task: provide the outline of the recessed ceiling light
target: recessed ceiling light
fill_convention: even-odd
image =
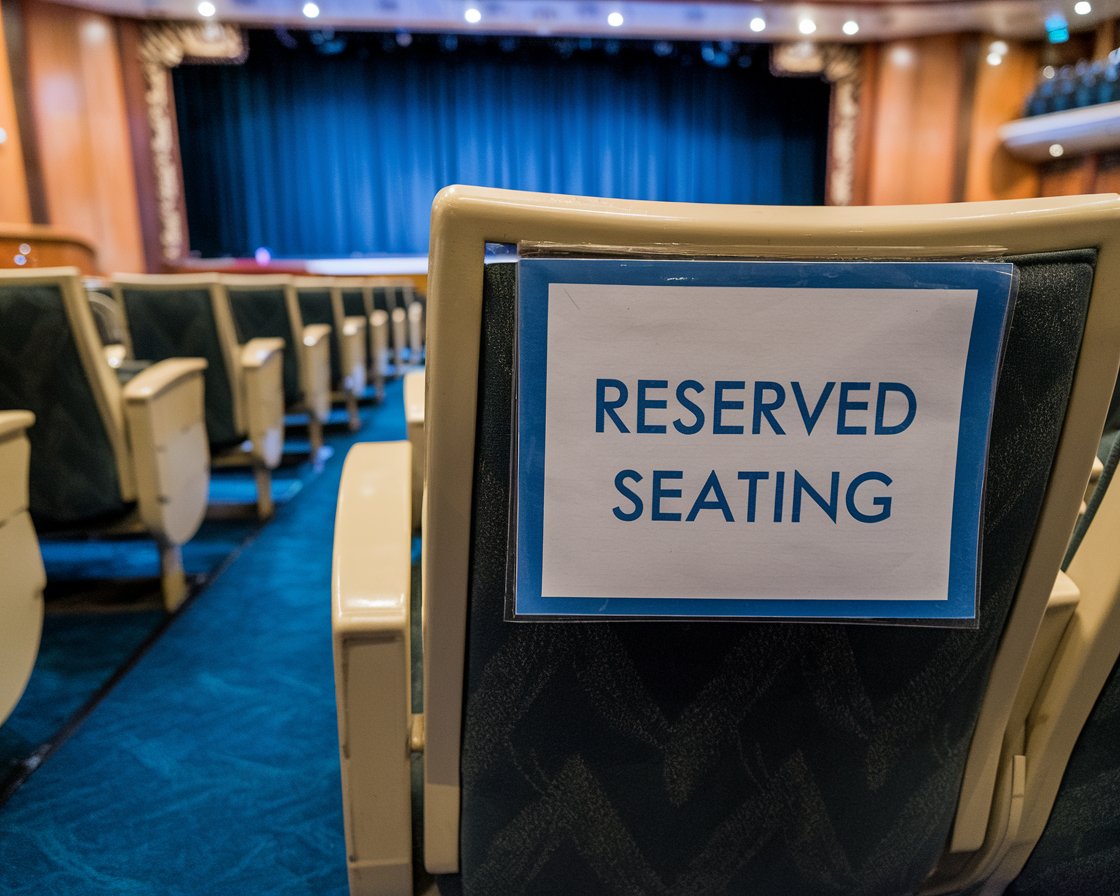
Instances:
[[[607,20],[609,26],[614,27],[620,27],[624,22],[624,17],[619,11],[613,11],[608,15]]]
[[[1049,155],[1053,158],[1058,158],[1064,155],[1064,147],[1059,143],[1050,144],[1049,151]]]
[[[859,31],[859,24],[854,20],[849,20],[844,22],[842,29],[844,34],[851,36],[856,35]]]
[[[209,0],[202,0],[198,5],[197,10],[200,16],[208,18],[214,16],[216,13],[216,6]]]
[[[798,27],[799,32],[804,35],[808,35],[812,34],[816,31],[817,27],[814,21],[808,18],[803,18],[799,20]]]
[[[474,7],[471,7],[464,11],[464,19],[471,24],[476,24],[480,22],[482,18],[482,14],[480,10]]]
[[[991,52],[986,57],[988,66],[997,66],[1001,64],[1003,60],[1003,55],[995,52]]]
[[[1074,12],[1079,15],[1088,15],[1092,10],[1092,4],[1086,0],[1079,0],[1074,7]]]
[[[766,29],[766,23],[764,19],[760,17],[753,17],[749,24],[751,31],[756,33],[761,32]]]
[[[306,18],[313,19],[318,17],[320,13],[320,9],[318,5],[310,0],[302,6],[302,13]]]

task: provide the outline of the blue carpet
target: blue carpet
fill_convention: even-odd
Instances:
[[[166,620],[159,589],[159,556],[154,540],[142,537],[111,540],[95,539],[44,540],[39,544],[47,574],[46,611],[39,653],[24,695],[0,731],[0,783],[17,774],[40,753],[155,632]],[[255,483],[248,468],[213,470],[210,488],[210,505],[225,508],[240,504],[233,518],[206,520],[194,538],[183,547],[183,564],[193,588],[202,586],[260,528],[250,503],[255,501]],[[291,500],[314,471],[309,463],[284,465],[273,474],[273,500],[279,505]]]
[[[308,483],[212,583],[174,619],[161,636],[78,729],[0,809],[0,893],[315,894],[346,893],[346,884],[331,656],[329,602],[334,510],[343,457],[353,441],[406,438],[400,383],[393,382],[381,407],[362,410],[367,423],[358,435],[327,437],[335,450],[319,476]]]

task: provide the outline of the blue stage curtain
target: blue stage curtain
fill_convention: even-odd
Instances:
[[[546,41],[522,42],[517,53],[503,53],[495,43],[446,52],[434,38],[388,53],[380,35],[352,35],[345,51],[329,56],[305,46],[283,47],[270,32],[253,32],[249,60],[241,66],[182,66],[173,73],[192,250],[204,256],[249,255],[263,245],[276,257],[334,257],[373,253],[426,253],[431,202],[438,189],[452,183],[613,197],[726,203],[817,204],[823,201],[829,87],[816,78],[776,78],[766,70],[764,50],[749,67],[713,68],[694,55],[663,58],[630,47],[614,55],[592,51],[561,58]]]

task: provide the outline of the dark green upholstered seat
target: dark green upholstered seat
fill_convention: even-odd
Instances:
[[[573,894],[847,894],[897,896],[917,891],[946,845],[981,698],[1034,531],[1065,413],[1093,277],[1094,253],[1085,251],[1019,258],[1019,296],[999,379],[989,455],[978,629],[844,625],[706,622],[504,623],[508,550],[515,272],[510,264],[490,264],[485,275],[461,761],[460,875],[441,878],[442,891],[491,896]]]
[[[289,407],[301,404],[304,398],[299,375],[298,343],[302,322],[293,322],[289,314],[285,289],[282,285],[253,287],[228,285],[227,289],[239,344],[243,344],[254,338],[279,338],[285,341],[285,349],[283,355],[283,385],[285,405]]]
[[[236,387],[223,353],[208,289],[203,287],[185,287],[174,292],[128,284],[120,287],[134,358],[154,362],[176,357],[196,357],[208,361],[204,376],[206,423],[210,445],[217,450],[230,447],[244,440],[247,434],[240,430],[235,420],[233,391]]]
[[[341,342],[332,307],[331,291],[329,287],[322,288],[299,286],[297,292],[300,312],[306,325],[323,324],[331,326],[330,343],[330,362],[332,386],[337,389],[341,387],[342,378],[341,355]]]
[[[30,510],[36,527],[41,531],[109,520],[127,513],[132,506],[122,500],[120,480],[110,440],[81,360],[58,284],[34,286],[0,282],[0,409],[28,409],[36,415],[36,424],[27,433],[31,446],[30,485]]]

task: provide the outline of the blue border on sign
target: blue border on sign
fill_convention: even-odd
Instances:
[[[1014,264],[990,262],[790,262],[621,260],[556,258],[519,260],[517,311],[517,419],[516,556],[513,618],[549,617],[592,618],[779,618],[922,621],[968,621],[976,618],[981,515],[988,444],[997,376],[1012,302]],[[554,283],[660,286],[813,288],[976,289],[978,294],[966,362],[956,463],[947,601],[724,598],[542,597],[543,514],[549,286]]]

